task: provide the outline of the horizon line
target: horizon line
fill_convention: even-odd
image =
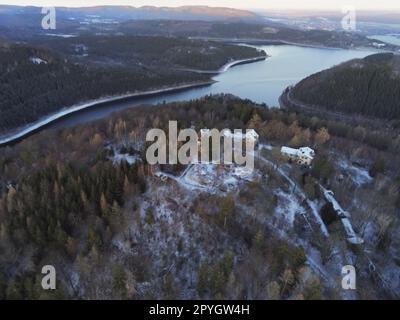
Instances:
[[[298,7],[276,8],[277,7],[264,8],[248,7],[250,8],[222,6],[196,5],[175,5],[165,6],[147,5],[137,6],[126,4],[100,4],[98,5],[71,5],[51,6],[49,7],[62,8],[69,8],[73,9],[82,8],[110,7],[125,7],[134,8],[138,9],[147,7],[160,8],[171,8],[194,7],[219,8],[233,9],[237,10],[250,11],[272,11],[277,12],[292,11],[315,12],[315,11],[322,12],[337,12],[338,10],[334,8],[304,8]],[[357,10],[359,12],[369,12],[373,11],[386,12],[398,11],[400,14],[400,8],[383,8],[365,8]],[[0,6],[25,7],[34,7],[41,8],[44,6],[38,5],[27,5],[4,3],[0,2]]]

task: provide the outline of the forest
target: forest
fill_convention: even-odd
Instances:
[[[388,257],[392,233],[398,222],[391,214],[400,205],[399,188],[398,156],[391,153],[399,144],[392,140],[384,153],[360,139],[361,128],[356,129],[313,117],[272,109],[230,96],[221,95],[188,102],[157,106],[150,110],[145,106],[117,113],[110,118],[68,129],[46,130],[12,147],[1,148],[0,156],[0,298],[14,299],[87,298],[141,299],[148,298],[208,298],[313,299],[338,298],[338,292],[325,286],[315,275],[309,275],[304,248],[276,235],[272,226],[241,214],[259,214],[270,222],[279,199],[275,192],[284,186],[273,167],[268,172],[269,184],[254,181],[225,196],[194,192],[187,193],[176,186],[161,184],[153,175],[155,168],[146,164],[143,147],[146,128],[167,128],[169,119],[176,119],[181,128],[255,128],[261,134],[261,142],[289,146],[313,145],[321,155],[307,178],[299,173],[299,183],[311,197],[318,197],[309,180],[335,183],[335,166],[328,149],[336,148],[364,161],[377,181],[374,191],[386,205],[385,215],[390,215],[391,223],[383,222],[377,244],[379,257]],[[60,275],[55,293],[40,290],[40,266],[48,263],[55,265]],[[362,279],[364,299],[386,294],[367,278]],[[133,163],[113,160],[116,154],[132,154],[142,160]],[[174,217],[168,218],[158,212],[166,206],[171,208]],[[311,240],[327,252],[326,242],[317,237]],[[355,192],[350,186],[339,184],[345,196]],[[178,172],[183,169],[178,165],[169,171]],[[371,208],[361,212],[370,213]],[[249,210],[240,210],[249,205]]]
[[[353,60],[332,68],[310,76],[297,84],[291,92],[293,98],[305,104],[330,111],[340,112],[349,114],[380,118],[390,120],[400,120],[400,80],[399,75],[400,58],[390,53],[386,54],[375,54],[362,59]]]
[[[35,38],[33,43],[37,46],[49,49],[76,61],[85,64],[90,63],[103,65],[115,65],[127,68],[136,68],[140,67],[150,69],[168,69],[172,71],[178,68],[186,68],[204,70],[217,70],[231,60],[238,60],[267,55],[263,52],[260,52],[253,48],[242,46],[236,46],[210,41],[195,40],[183,37],[132,35],[94,35],[87,33],[83,35],[69,38],[45,37]]]
[[[186,68],[196,68],[206,70],[216,70],[224,64],[232,60],[266,55],[252,48],[215,44],[206,42],[152,37],[115,37],[87,37],[82,39],[41,42],[38,48],[4,42],[0,46],[0,133],[4,133],[37,120],[44,116],[74,104],[109,96],[156,89],[168,86],[209,81],[209,76],[179,70]]]

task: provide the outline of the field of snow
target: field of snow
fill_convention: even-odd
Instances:
[[[339,167],[345,172],[346,172],[349,177],[357,186],[361,186],[369,183],[373,181],[373,179],[369,174],[367,169],[356,166],[351,164],[348,160],[342,159],[338,162]]]

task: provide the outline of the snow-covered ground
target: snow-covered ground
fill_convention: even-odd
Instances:
[[[150,183],[149,188],[141,203],[140,214],[142,221],[146,221],[147,212],[151,209],[154,219],[151,224],[145,223],[141,233],[133,223],[131,227],[131,232],[144,251],[151,257],[150,271],[153,276],[148,282],[137,282],[137,289],[140,293],[145,292],[150,288],[157,288],[161,286],[165,275],[171,273],[180,283],[182,299],[192,299],[197,297],[196,285],[199,263],[204,262],[212,263],[222,258],[225,251],[230,250],[239,255],[242,250],[239,241],[230,237],[220,229],[208,223],[196,214],[190,211],[190,204],[193,199],[193,192],[181,192],[177,198],[176,187],[166,184]],[[113,244],[122,252],[132,252],[132,248],[126,245],[124,239],[116,239]]]
[[[47,64],[47,61],[44,60],[40,58],[36,57],[31,57],[30,60],[32,63],[37,64]]]
[[[122,162],[122,161],[126,161],[127,163],[131,165],[135,163],[140,160],[140,157],[137,155],[132,156],[132,155],[127,154],[123,154],[117,153],[110,159],[112,160],[114,164],[118,164]]]
[[[320,185],[320,187],[327,201],[331,203],[335,211],[336,211],[348,237],[348,241],[354,244],[361,244],[363,243],[363,239],[362,239],[358,236],[354,230],[352,225],[349,219],[350,214],[341,207],[341,206],[335,198],[333,192],[324,188],[324,187]]]
[[[369,174],[368,170],[351,164],[348,160],[342,159],[338,161],[338,163],[339,167],[344,171],[357,186],[361,186],[369,183],[373,181],[373,179]]]
[[[77,35],[69,34],[65,34],[57,33],[59,34],[51,33],[47,33],[44,35],[54,37],[69,38],[77,37]]]
[[[279,203],[277,208],[275,212],[275,215],[279,218],[283,217],[288,223],[289,227],[293,227],[294,222],[296,214],[300,214],[305,212],[305,210],[300,204],[297,198],[292,194],[285,193],[284,191],[280,190],[275,194],[279,197]]]
[[[264,149],[270,151],[273,149],[272,145],[268,144],[261,144],[260,142],[259,147],[260,150]]]
[[[329,235],[327,228],[320,215],[319,212],[317,204],[310,200],[306,195],[296,184],[282,169],[283,168],[278,167],[271,161],[258,154],[255,154],[256,158],[260,159],[263,162],[269,165],[270,166],[275,167],[277,172],[288,182],[293,191],[299,198],[300,199],[305,199],[308,205],[309,206],[314,217],[316,222],[320,227],[321,232],[324,236],[328,237]]]
[[[175,176],[167,173],[161,172],[156,173],[156,175],[165,181],[165,177],[174,180],[187,189],[192,190],[199,190],[214,194],[220,192],[225,192],[239,189],[240,184],[246,181],[251,181],[261,176],[256,172],[247,170],[243,167],[232,165],[222,165],[209,163],[209,164],[200,163],[196,164],[192,164],[187,166],[183,173],[179,176]]]
[[[344,299],[357,299],[357,292],[341,290],[340,274],[343,266],[348,264],[355,265],[357,256],[347,248],[345,239],[336,243],[335,235],[330,236],[326,226],[319,213],[324,201],[311,200],[291,176],[292,165],[278,166],[268,157],[268,152],[263,155],[255,152],[256,168],[250,180],[270,174],[271,167],[276,175],[283,178],[284,183],[279,186],[265,184],[258,184],[261,191],[275,193],[277,201],[272,212],[268,210],[254,210],[254,203],[241,202],[239,198],[235,198],[235,203],[244,220],[253,219],[273,230],[275,234],[292,245],[304,247],[307,260],[308,274],[318,275],[325,288],[332,288]],[[179,215],[191,206],[184,203],[191,203],[199,194],[204,192],[221,195],[228,190],[247,190],[246,179],[240,173],[239,167],[210,164],[188,165],[183,172],[177,176],[162,172],[156,173],[163,183],[153,183],[153,187],[157,187],[157,197],[152,196],[148,201],[154,201],[157,209],[155,213],[156,221],[160,221],[173,227],[175,237],[182,239],[192,239],[194,230],[187,223],[183,224]],[[172,273],[176,266],[161,254],[163,252],[174,252],[174,261],[180,257],[184,259],[188,253],[179,252],[170,247],[175,242],[168,236],[152,226],[154,233],[154,239],[148,242],[149,248],[154,251],[160,262],[153,264],[157,270],[167,270]],[[207,253],[210,248],[209,243],[203,240],[195,246],[203,260],[207,258]],[[398,269],[391,267],[380,273],[387,279],[395,279],[398,275]],[[323,188],[328,196],[327,201],[331,202],[336,210],[345,212],[330,191]],[[187,265],[182,275],[187,279],[192,279],[197,275],[193,271],[194,265]],[[349,235],[357,237],[348,218],[341,219],[345,229]],[[320,239],[318,234],[324,235],[327,247],[323,249],[310,239]],[[272,151],[272,146],[262,144],[259,149]],[[201,226],[202,222],[198,220],[195,224],[196,228],[210,228],[210,226]],[[116,244],[122,251],[127,250],[121,242]],[[184,241],[183,247],[189,246],[194,241]],[[142,206],[141,210],[143,219],[146,211],[146,206]],[[188,287],[186,293],[189,297],[194,292]],[[298,234],[298,228],[303,222],[305,226]],[[164,194],[169,194],[167,200],[161,200]],[[178,192],[175,183],[183,187]],[[176,193],[178,197],[174,198],[172,193]],[[260,166],[261,162],[269,166]],[[273,219],[267,215],[272,213]],[[170,184],[169,179],[175,181]],[[203,233],[196,233],[196,237]],[[211,242],[217,241],[213,238]],[[214,232],[209,229],[207,232]],[[144,286],[149,284],[140,284]]]

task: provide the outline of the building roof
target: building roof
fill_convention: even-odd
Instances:
[[[315,155],[315,151],[312,149],[308,147],[303,147],[298,150],[300,151],[302,155],[307,156],[313,158]]]
[[[289,147],[284,146],[281,148],[281,152],[289,155],[298,156],[298,149],[291,148]]]
[[[315,151],[312,149],[308,147],[304,147],[297,149],[292,148],[284,146],[281,148],[281,152],[292,156],[299,156],[297,157],[303,156],[313,159],[315,155]]]
[[[256,140],[260,137],[254,129],[248,129],[244,135],[243,132],[233,132],[230,130],[225,130],[223,131],[223,135],[226,137],[233,137],[233,139],[252,139]]]
[[[224,137],[231,137],[235,139],[252,139],[256,140],[259,138],[259,134],[253,129],[247,129],[245,134],[242,131],[232,132],[233,131],[228,129],[224,129],[223,128],[222,133]],[[212,130],[210,129],[201,129],[200,131],[200,135],[203,136],[210,136]]]
[[[255,139],[258,139],[259,138],[259,134],[253,129],[248,129],[246,132],[246,137],[251,137]]]
[[[202,136],[211,134],[210,133],[210,129],[201,129],[200,132],[201,137]]]

